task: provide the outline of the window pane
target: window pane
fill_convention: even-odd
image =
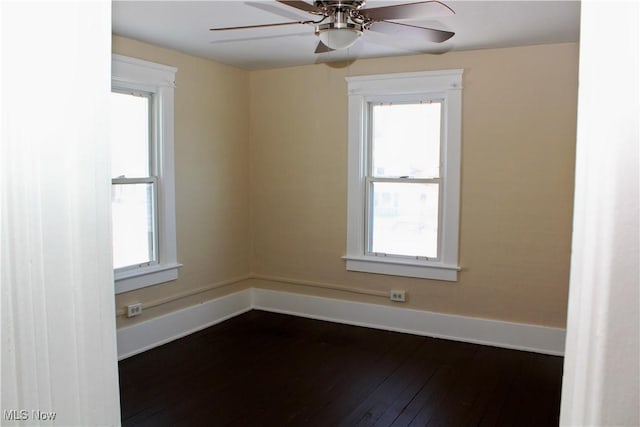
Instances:
[[[371,229],[371,251],[388,254],[437,258],[438,240],[438,222],[439,184],[409,183],[387,183],[373,182],[373,198],[371,219],[373,223]]]
[[[111,97],[111,165],[113,178],[124,176],[129,178],[150,176],[149,161],[149,97],[112,92]]]
[[[378,177],[399,177],[404,176],[420,178],[439,178],[440,150],[441,102],[428,103],[401,104],[391,105],[372,105],[372,175]]]
[[[114,269],[156,261],[155,253],[154,236],[155,231],[154,216],[153,183],[138,183],[134,184],[112,184],[113,247],[114,257]]]

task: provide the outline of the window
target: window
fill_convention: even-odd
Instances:
[[[354,77],[347,78],[349,94],[348,212],[347,253],[345,257],[347,270],[452,281],[457,281],[459,209],[462,69],[441,71]]]
[[[113,257],[116,294],[177,279],[179,266],[176,255],[174,177],[173,152],[173,99],[175,68],[113,54],[112,67],[111,123],[112,216]]]
[[[113,264],[116,271],[125,271],[158,264],[157,249],[158,238],[156,201],[157,187],[157,180],[151,154],[152,143],[150,130],[151,94],[138,92],[125,93],[112,91],[111,100],[111,144],[112,196],[112,235],[114,254]]]

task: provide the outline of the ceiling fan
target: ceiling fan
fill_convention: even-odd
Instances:
[[[441,43],[451,38],[455,33],[447,31],[406,24],[392,21],[398,20],[431,18],[429,17],[451,15],[456,13],[445,4],[435,0],[373,8],[362,8],[365,4],[365,0],[315,0],[313,4],[298,0],[276,0],[280,3],[317,16],[316,20],[297,21],[269,24],[216,28],[210,28],[211,31],[237,30],[303,24],[315,25],[315,34],[321,39],[314,53],[321,53],[348,48],[354,44],[364,32],[369,30],[392,35],[417,37],[429,42]]]

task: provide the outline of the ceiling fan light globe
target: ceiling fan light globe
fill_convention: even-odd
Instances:
[[[324,45],[335,50],[350,48],[358,39],[361,36],[362,32],[351,28],[328,28],[330,29],[325,29],[318,32],[318,36]]]

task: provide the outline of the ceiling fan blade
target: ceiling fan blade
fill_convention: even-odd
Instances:
[[[220,39],[209,41],[209,44],[213,45],[234,43],[254,41],[260,41],[280,39],[296,37],[305,37],[310,34],[307,32],[295,32],[297,33],[281,34],[277,34],[268,36],[262,35],[258,35],[250,37],[239,37]]]
[[[323,14],[321,9],[313,5],[300,0],[277,0],[278,2],[286,5],[292,7],[302,10],[306,12],[317,14]]]
[[[334,49],[330,48],[320,41],[319,42],[314,52],[314,53],[318,54],[323,53],[334,51]]]
[[[289,20],[297,20],[306,19],[303,16],[303,11],[299,10],[293,10],[287,7],[283,7],[278,4],[275,4],[271,2],[259,1],[245,1],[244,4],[261,10],[269,13],[277,15]]]
[[[382,21],[372,23],[369,29],[374,31],[391,35],[396,35],[420,38],[430,42],[439,43],[443,42],[451,38],[455,33],[448,31],[440,30],[393,22]]]
[[[413,19],[419,19],[428,18],[436,16],[448,16],[456,13],[448,6],[438,1],[426,1],[424,2],[405,4],[367,9],[361,9],[360,14],[369,18],[375,21]]]
[[[217,28],[210,28],[210,31],[220,31],[235,30],[250,29],[270,27],[284,26],[298,24],[306,24],[312,21],[291,21],[293,22],[288,22],[269,24],[250,25],[246,26],[225,27]]]

